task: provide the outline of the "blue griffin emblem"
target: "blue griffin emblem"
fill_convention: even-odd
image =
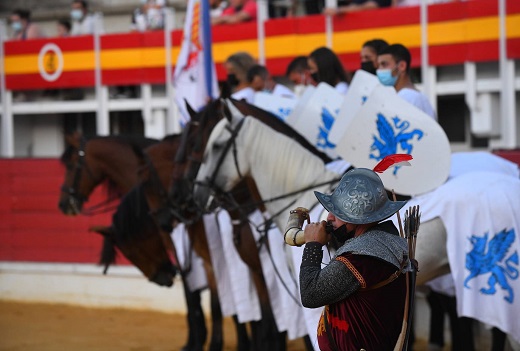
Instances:
[[[287,108],[279,107],[277,111],[276,116],[283,121],[289,116],[292,111],[292,109],[291,108]]]
[[[379,137],[373,135],[373,141],[371,148],[370,159],[374,159],[378,161],[382,160],[386,156],[398,153],[404,153],[411,154],[413,147],[413,145],[409,143],[416,135],[419,141],[425,133],[417,128],[409,132],[410,122],[402,120],[397,116],[392,118],[392,124],[387,120],[383,114],[378,113],[376,122],[379,135]],[[395,175],[400,167],[396,166],[394,169],[393,174]],[[378,151],[378,154],[377,154],[373,151]]]
[[[333,124],[334,124],[335,118],[324,106],[322,109],[322,119],[323,125],[319,127],[319,133],[317,137],[317,142],[316,147],[323,149],[332,149],[336,147],[336,145],[330,142],[328,139],[329,134]]]
[[[513,304],[514,296],[514,292],[508,282],[508,278],[513,279],[517,279],[519,274],[518,269],[514,267],[519,265],[518,252],[515,250],[506,260],[505,258],[508,251],[515,239],[515,234],[514,229],[507,231],[505,229],[498,233],[488,242],[488,232],[482,237],[473,236],[470,238],[473,248],[470,252],[466,254],[466,262],[465,267],[469,270],[469,274],[464,281],[464,287],[469,289],[468,282],[479,275],[491,273],[488,282],[488,288],[481,288],[480,292],[490,295],[496,293],[496,284],[498,283],[500,287],[508,292],[508,296],[503,298],[508,302]]]

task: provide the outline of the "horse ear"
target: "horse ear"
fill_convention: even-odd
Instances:
[[[231,89],[230,85],[226,82],[225,81],[222,85],[222,87],[220,97],[222,99],[226,99],[231,97]]]
[[[99,234],[103,236],[103,237],[110,238],[114,236],[114,232],[113,232],[112,228],[113,227],[97,225],[99,226],[92,226],[88,228],[89,232],[94,232]]]
[[[65,135],[65,139],[66,143],[74,147],[79,148],[80,146],[81,134],[79,131],[75,131],[71,133]]]
[[[193,119],[196,114],[196,112],[185,98],[184,100],[186,107],[187,110],[189,114],[191,119]]]

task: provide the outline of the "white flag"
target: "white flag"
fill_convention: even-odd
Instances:
[[[181,49],[176,64],[173,80],[173,84],[175,88],[176,100],[179,109],[181,113],[181,123],[183,127],[190,118],[185,105],[185,99],[196,111],[205,106],[209,100],[218,96],[218,88],[214,63],[212,58],[211,45],[211,27],[209,15],[209,5],[208,0],[189,0],[185,24]]]

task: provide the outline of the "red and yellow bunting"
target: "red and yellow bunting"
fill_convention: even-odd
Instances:
[[[86,36],[73,38],[37,40],[19,42],[6,42],[4,66],[7,88],[12,90],[63,87],[86,87],[95,85],[95,55],[93,37]],[[498,61],[499,20],[497,2],[493,0],[475,0],[433,5],[429,7],[428,41],[429,45],[429,62],[433,65],[452,65],[467,62]],[[420,52],[421,36],[420,11],[418,7],[384,9],[354,13],[335,17],[333,21],[334,32],[332,36],[333,48],[348,69],[355,70],[359,65],[359,50],[366,40],[381,38],[393,43],[401,43],[410,48],[413,58],[412,65],[418,67],[421,61]],[[166,51],[163,32],[112,34],[102,36],[100,56],[102,84],[109,85],[151,83],[161,84],[165,82]],[[317,47],[326,45],[325,17],[318,15],[295,18],[274,19],[266,22],[264,47],[267,67],[275,75],[284,75],[288,63],[297,55],[306,55]],[[213,54],[219,78],[226,77],[222,65],[228,56],[238,51],[247,51],[255,57],[259,55],[256,23],[216,26],[212,28]],[[507,50],[509,58],[520,58],[520,2],[508,2],[506,20]],[[180,30],[171,32],[173,46],[170,55],[173,61],[178,57],[182,35]],[[194,45],[200,45],[198,24],[195,20],[192,27]]]

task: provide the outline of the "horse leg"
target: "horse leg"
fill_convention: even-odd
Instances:
[[[444,294],[438,294],[438,295],[442,302],[444,310],[448,313],[450,322],[451,338],[451,350],[463,350],[471,351],[475,350],[473,330],[473,326],[474,320],[466,317],[459,317],[456,308],[456,297],[449,296]]]
[[[504,351],[505,347],[506,337],[506,333],[502,332],[499,328],[493,327],[491,331],[492,333],[492,346],[491,351]]]
[[[439,296],[437,292],[430,290],[427,295],[427,302],[430,308],[430,320],[429,337],[428,341],[429,343],[428,348],[442,350],[445,344],[444,337],[444,330],[445,312],[443,308],[442,303]]]
[[[188,340],[186,345],[181,348],[182,351],[202,351],[207,337],[207,330],[204,315],[201,304],[200,294],[200,290],[192,292],[187,288],[187,284],[184,283],[184,292],[187,304],[187,320],[189,329]]]
[[[233,315],[233,320],[235,324],[237,337],[237,350],[240,351],[249,351],[251,350],[251,346],[250,341],[245,323],[240,323],[238,320],[237,315]],[[255,323],[256,322],[251,322],[251,324]],[[251,327],[253,328],[252,324]]]

